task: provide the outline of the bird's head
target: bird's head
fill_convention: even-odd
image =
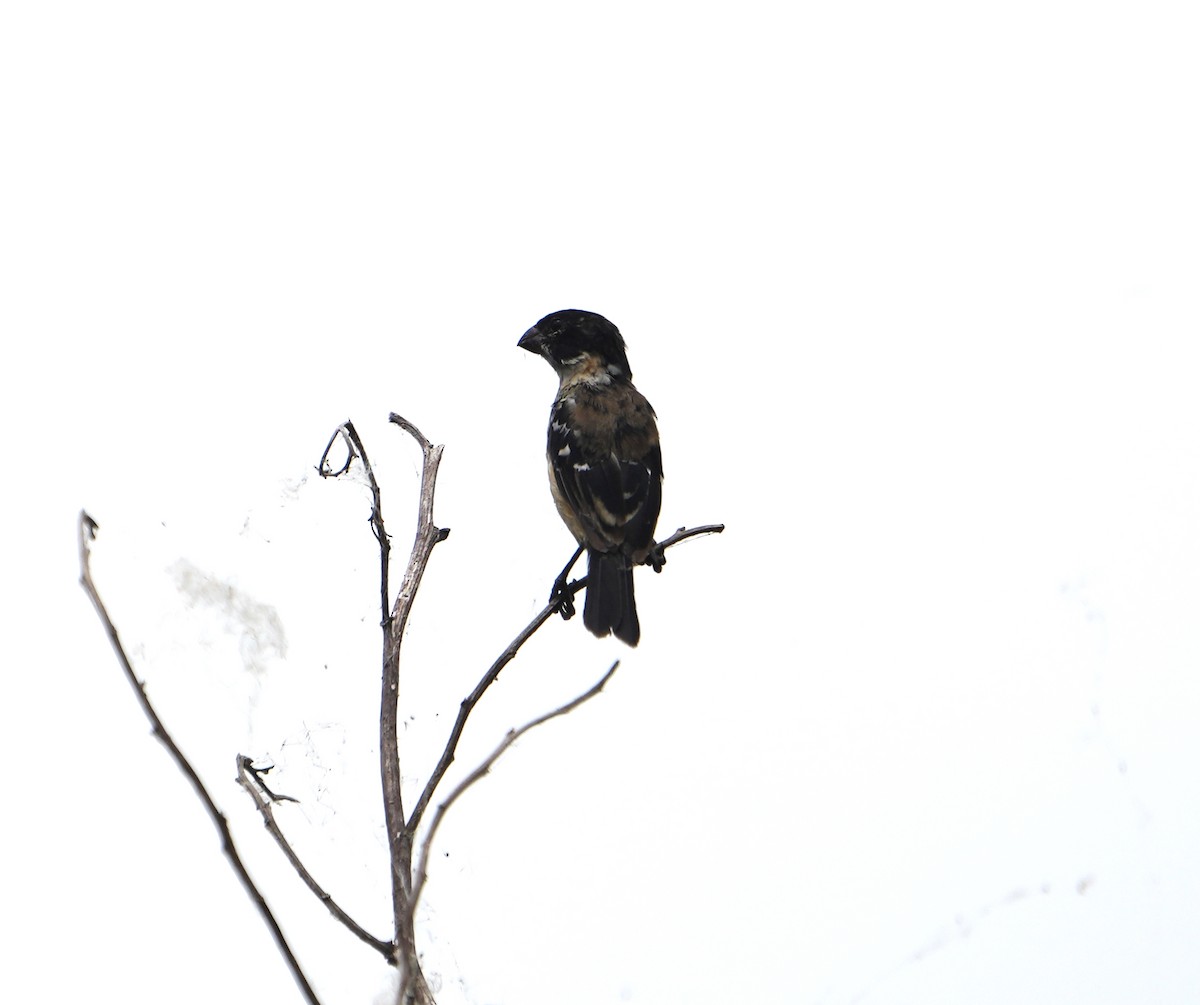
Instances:
[[[590,367],[616,378],[631,379],[631,373],[625,350],[625,343],[617,327],[601,315],[583,310],[561,310],[546,316],[524,334],[517,344],[521,347],[546,358],[562,378],[585,367]]]

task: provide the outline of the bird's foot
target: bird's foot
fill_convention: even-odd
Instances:
[[[568,588],[568,584],[565,576],[560,576],[554,582],[549,599],[550,603],[555,604],[557,612],[562,616],[563,620],[568,620],[574,616],[575,612],[572,593]]]
[[[666,562],[665,550],[660,543],[655,542],[651,547],[643,563],[650,565],[653,569],[655,573],[660,573]]]

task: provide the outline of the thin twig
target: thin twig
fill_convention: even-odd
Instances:
[[[219,809],[193,767],[174,741],[151,703],[144,685],[137,677],[121,642],[116,628],[103,603],[92,579],[90,565],[90,546],[98,530],[98,525],[85,511],[81,511],[78,523],[80,581],[105,629],[118,660],[152,728],[153,735],[161,742],[193,788],[221,837],[223,851],[247,893],[257,908],[303,995],[313,1005],[321,1005],[302,970],[269,906],[249,874],[238,852],[225,816]]]
[[[658,547],[662,550],[680,543],[685,540],[702,535],[723,533],[725,524],[712,524],[699,526],[692,528],[679,527],[676,532],[664,540],[658,543]]]
[[[457,717],[437,765],[428,780],[408,820],[407,826],[410,831],[415,831],[438,785],[454,759],[456,747],[463,732],[468,717],[485,692],[498,677],[503,668],[514,658],[520,648],[559,608],[561,600],[557,598],[545,606],[542,610],[518,635],[492,664],[469,695],[461,701]],[[573,596],[577,588],[573,582],[566,589]]]
[[[253,768],[251,758],[238,754],[237,759],[238,774],[236,779],[250,795],[263,818],[265,827],[275,840],[304,883],[338,920],[361,940],[382,954],[389,963],[393,961],[394,945],[370,934],[341,908],[332,897],[319,885],[306,868],[282,832],[273,814],[272,802],[286,797],[275,797],[262,781],[259,771]]]
[[[470,714],[487,689],[495,682],[501,672],[533,634],[560,609],[564,597],[573,598],[586,584],[587,576],[570,583],[546,605],[506,648],[489,668],[469,695],[461,701],[457,717],[438,762],[421,793],[408,819],[407,826],[410,831],[415,832],[438,786],[454,759],[456,749]],[[721,533],[724,529],[723,523],[689,528],[679,528],[675,533],[659,544],[660,551],[690,538],[704,534]]]
[[[321,477],[326,478],[330,477],[337,478],[348,471],[354,456],[354,452],[347,436],[344,425],[337,427],[331,436],[316,468]],[[347,453],[345,461],[337,470],[333,470],[327,462],[333,445],[340,437],[347,446]]]
[[[385,529],[382,514],[381,491],[365,448],[352,421],[348,420],[336,429],[319,461],[318,470],[322,477],[338,477],[347,472],[355,456],[361,460],[371,493],[372,505],[369,522],[380,549],[380,612],[381,624],[386,624],[389,614],[388,593],[390,550],[390,540]],[[348,453],[345,463],[336,472],[328,467],[328,456],[333,444],[340,434],[347,446]]]
[[[412,436],[420,446],[423,452],[430,450],[433,446],[429,440],[425,437],[415,425],[405,418],[397,413],[393,412],[389,414],[389,422],[398,425]]]
[[[411,903],[414,911],[421,895],[427,876],[427,867],[431,844],[445,814],[464,792],[486,775],[502,754],[526,732],[554,718],[565,715],[600,693],[620,664],[616,660],[598,682],[587,691],[563,705],[528,722],[519,728],[510,730],[495,750],[473,771],[464,778],[436,808],[431,819],[430,827],[422,842],[413,884]]]

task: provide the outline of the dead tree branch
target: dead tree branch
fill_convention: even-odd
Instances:
[[[468,718],[480,699],[525,642],[586,584],[586,577],[557,588],[555,598],[526,626],[492,664],[462,703],[438,762],[406,819],[400,791],[400,756],[397,725],[400,676],[400,650],[407,621],[434,547],[450,534],[433,520],[434,491],[443,447],[432,444],[411,422],[393,412],[388,420],[408,432],[423,452],[417,528],[405,575],[390,611],[387,606],[389,538],[383,521],[381,495],[367,453],[351,422],[347,421],[332,436],[318,467],[323,475],[335,477],[348,471],[356,456],[362,464],[372,491],[371,527],[380,547],[383,649],[380,751],[385,818],[392,864],[392,904],[396,929],[394,961],[402,967],[405,983],[401,1001],[432,1002],[425,985],[415,947],[414,914],[419,890],[425,883],[430,833],[424,839],[421,864],[414,875],[413,857],[417,831],[436,792],[452,762]],[[659,545],[657,553],[692,536],[723,531],[723,525],[707,525],[689,530],[682,528]],[[340,435],[351,454],[337,471],[329,465],[329,452]],[[611,671],[598,686],[576,701],[516,731],[516,735],[546,719],[565,713],[600,690]],[[439,806],[432,825],[435,829],[446,809],[470,785],[468,780]],[[494,759],[490,759],[468,779],[481,778]],[[512,735],[495,756],[517,737]]]
[[[493,684],[505,667],[534,633],[559,610],[564,598],[571,599],[587,584],[586,575],[566,585],[562,593],[557,594],[510,643],[485,673],[470,694],[462,700],[457,717],[438,762],[419,797],[406,825],[414,834],[435,792],[454,759],[458,743],[471,713],[488,688]],[[672,535],[659,544],[662,551],[694,536],[723,532],[724,524],[713,524],[689,529],[680,528]]]
[[[331,914],[362,941],[383,955],[384,959],[392,963],[395,945],[377,938],[369,933],[341,908],[332,897],[317,883],[285,837],[274,816],[273,803],[280,800],[295,801],[287,797],[275,796],[261,779],[261,772],[253,767],[251,758],[238,754],[237,759],[237,781],[250,795],[264,821],[264,825],[304,883],[327,908]]]
[[[390,543],[382,515],[381,495],[367,453],[351,422],[344,423],[330,440],[319,467],[323,475],[337,476],[346,472],[356,455],[365,469],[372,492],[371,526],[380,548],[381,625],[383,637],[380,742],[381,776],[385,821],[391,861],[393,919],[395,928],[392,962],[400,966],[402,974],[401,1002],[424,1005],[433,1001],[422,973],[416,949],[411,905],[413,832],[406,824],[402,798],[398,724],[400,650],[407,621],[434,547],[449,536],[449,529],[436,527],[432,517],[437,473],[444,448],[432,444],[412,423],[393,412],[388,420],[406,431],[421,448],[423,461],[416,535],[402,582],[390,611],[388,606]],[[341,433],[352,454],[341,468],[334,472],[328,465],[329,449]]]
[[[354,458],[358,457],[363,466],[369,485],[372,497],[372,505],[369,521],[380,550],[380,611],[381,625],[387,625],[389,613],[388,591],[390,555],[390,540],[383,525],[381,491],[363,444],[352,422],[348,420],[335,430],[322,455],[318,465],[318,472],[323,477],[338,477],[347,472]],[[333,445],[339,437],[343,439],[348,451],[344,463],[335,471],[329,467],[329,456]]]
[[[219,809],[188,759],[182,752],[162,722],[150,700],[144,685],[137,677],[115,627],[92,579],[90,564],[90,546],[98,531],[98,525],[85,511],[81,511],[78,522],[80,581],[105,629],[116,656],[152,728],[153,735],[161,742],[191,785],[221,837],[222,850],[267,926],[281,954],[306,1000],[314,1005],[321,1005],[269,906],[248,872],[237,849],[225,816]]]
[[[422,842],[413,884],[412,907],[414,912],[425,884],[430,847],[445,814],[463,793],[487,774],[502,754],[526,732],[554,718],[565,715],[600,693],[619,666],[619,661],[615,661],[601,679],[587,691],[557,708],[534,719],[515,729],[510,729],[496,749],[473,771],[465,777],[435,809],[429,828]]]
[[[301,879],[337,920],[401,971],[401,1005],[435,1005],[425,980],[415,944],[415,909],[426,882],[430,848],[447,810],[482,777],[517,739],[536,726],[572,711],[599,693],[618,668],[616,662],[594,686],[571,701],[508,732],[497,748],[438,804],[418,850],[416,846],[417,831],[453,760],[468,719],[481,698],[529,638],[558,611],[568,617],[574,596],[587,584],[586,576],[566,584],[570,563],[556,581],[553,598],[500,654],[462,703],[437,763],[407,818],[402,801],[399,738],[400,653],[405,628],[434,547],[449,536],[449,529],[438,527],[433,518],[434,493],[443,447],[431,443],[413,424],[393,412],[388,420],[408,433],[422,450],[422,464],[417,527],[401,586],[390,604],[390,542],[382,512],[382,494],[363,443],[351,421],[340,424],[329,439],[318,465],[320,476],[336,478],[349,472],[356,458],[362,464],[372,497],[369,523],[379,547],[379,593],[382,652],[380,731],[381,784],[391,864],[394,937],[390,942],[374,937],[348,915],[316,881],[284,836],[274,817],[273,803],[288,798],[274,795],[249,759],[238,754],[238,781],[252,798],[268,830]],[[107,630],[116,653],[154,731],[196,790],[222,837],[224,851],[265,920],[307,1001],[319,1004],[267,904],[249,876],[235,848],[228,825],[195,772],[163,726],[133,670],[90,577],[89,544],[98,528],[84,512],[79,523],[81,581]],[[682,528],[656,546],[652,564],[660,571],[666,549],[692,537],[724,531],[724,525],[706,525],[689,529]],[[334,446],[340,439],[348,453],[339,467],[329,461]]]
[[[387,833],[392,856],[393,909],[397,946],[402,966],[402,1002],[418,1005],[433,1001],[421,970],[415,944],[414,917],[411,907],[413,833],[406,825],[401,794],[401,776],[398,741],[398,719],[400,650],[404,631],[420,584],[434,547],[449,536],[449,530],[437,527],[433,520],[433,507],[437,473],[443,450],[442,446],[431,444],[415,426],[393,412],[388,419],[409,433],[421,448],[423,460],[417,528],[408,564],[390,615],[383,624],[383,684],[381,704],[381,763]]]

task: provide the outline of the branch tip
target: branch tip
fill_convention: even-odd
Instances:
[[[302,881],[334,917],[359,939],[376,950],[391,964],[394,956],[394,945],[377,938],[368,932],[337,904],[333,897],[318,884],[285,837],[275,818],[272,803],[285,802],[299,803],[294,797],[277,795],[265,783],[262,776],[272,769],[255,769],[252,758],[238,753],[236,759],[238,774],[236,780],[250,796],[263,819],[264,826],[280,848]]]
[[[99,526],[84,510],[80,512],[78,531],[80,544],[80,581],[105,629],[116,657],[157,739],[161,742],[176,765],[187,779],[196,795],[203,805],[220,838],[222,850],[247,894],[258,909],[305,1000],[312,1005],[321,1005],[270,907],[249,873],[237,849],[226,817],[217,805],[192,764],[182,752],[160,718],[142,682],[138,679],[112,619],[107,610],[91,577],[89,543]]]
[[[530,720],[520,727],[508,730],[500,743],[490,755],[486,758],[452,790],[445,800],[436,807],[428,830],[421,844],[417,867],[414,873],[409,909],[414,912],[426,882],[429,853],[434,837],[445,814],[464,792],[488,774],[498,759],[525,733],[553,719],[567,714],[599,694],[618,668],[620,661],[616,660],[596,683],[584,693],[549,712]]]

